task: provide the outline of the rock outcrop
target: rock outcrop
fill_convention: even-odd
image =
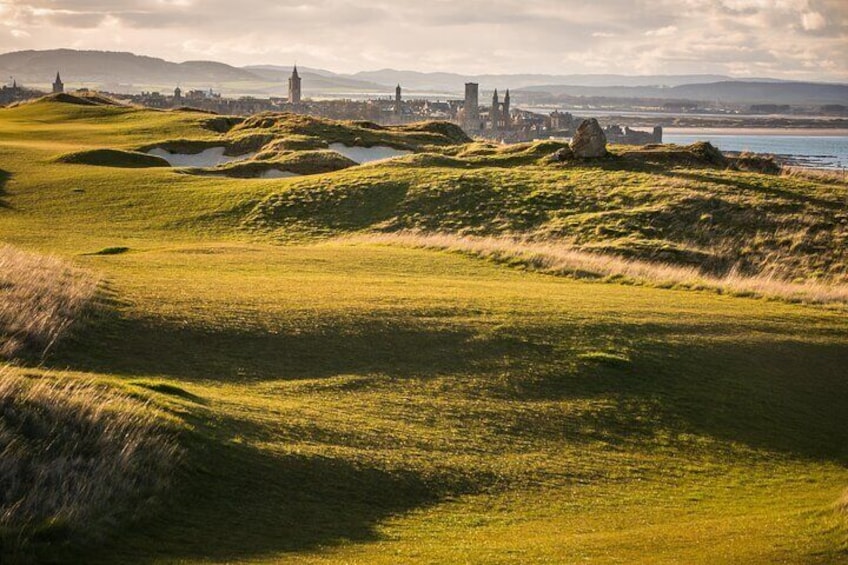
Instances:
[[[595,118],[591,118],[583,121],[577,129],[571,141],[570,146],[575,156],[581,158],[595,158],[607,156],[606,145],[607,141],[603,130]]]

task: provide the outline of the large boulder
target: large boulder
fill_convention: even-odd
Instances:
[[[581,158],[592,158],[603,157],[607,155],[606,146],[607,141],[603,130],[595,118],[591,118],[583,121],[577,129],[571,141],[570,146],[575,156]]]

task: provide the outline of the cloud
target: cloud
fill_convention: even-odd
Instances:
[[[809,12],[802,14],[802,26],[804,30],[811,31],[815,31],[823,29],[827,23],[823,15],[817,12]]]
[[[629,0],[465,0],[238,0],[49,0],[0,0],[0,47],[0,51],[71,47],[110,50],[119,49],[175,60],[214,59],[237,65],[293,62],[345,72],[387,67],[468,73],[530,72],[567,73],[571,72],[768,74],[781,78],[848,81],[848,3],[843,0]],[[815,61],[829,62],[817,67]]]
[[[660,28],[649,30],[645,32],[645,36],[656,37],[666,37],[675,35],[678,31],[677,26],[671,25]]]

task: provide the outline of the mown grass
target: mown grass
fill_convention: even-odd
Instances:
[[[48,107],[46,123],[12,110],[0,111],[0,169],[7,171],[0,220],[0,238],[27,249],[59,253],[107,279],[115,303],[80,331],[58,345],[42,366],[25,370],[42,379],[62,369],[62,379],[88,379],[154,403],[184,431],[185,460],[162,507],[94,544],[40,542],[39,554],[59,561],[149,563],[183,562],[408,563],[706,563],[843,562],[848,558],[848,524],[840,506],[848,479],[848,380],[848,334],[844,311],[706,292],[590,282],[538,273],[446,251],[323,238],[412,227],[471,235],[514,235],[537,241],[553,235],[582,249],[627,248],[644,260],[666,245],[702,252],[698,237],[725,245],[733,262],[732,238],[751,240],[752,256],[777,241],[742,218],[760,217],[802,231],[819,222],[824,249],[778,248],[771,261],[805,279],[839,280],[842,185],[708,168],[622,163],[552,165],[532,147],[509,152],[469,146],[482,159],[522,155],[522,164],[483,165],[453,149],[301,179],[245,180],[55,163],[56,154],[109,145],[132,148],[163,139],[207,139],[206,116],[65,108]],[[699,232],[676,215],[716,198],[715,233]],[[130,248],[125,254],[94,254],[116,246]],[[729,201],[740,216],[720,214]]]

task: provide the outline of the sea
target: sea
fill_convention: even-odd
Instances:
[[[707,141],[725,152],[749,152],[774,155],[784,161],[794,165],[818,168],[833,169],[848,168],[848,130],[763,130],[741,129],[737,130],[714,128],[665,128],[663,135],[663,142],[685,145],[698,141]]]

